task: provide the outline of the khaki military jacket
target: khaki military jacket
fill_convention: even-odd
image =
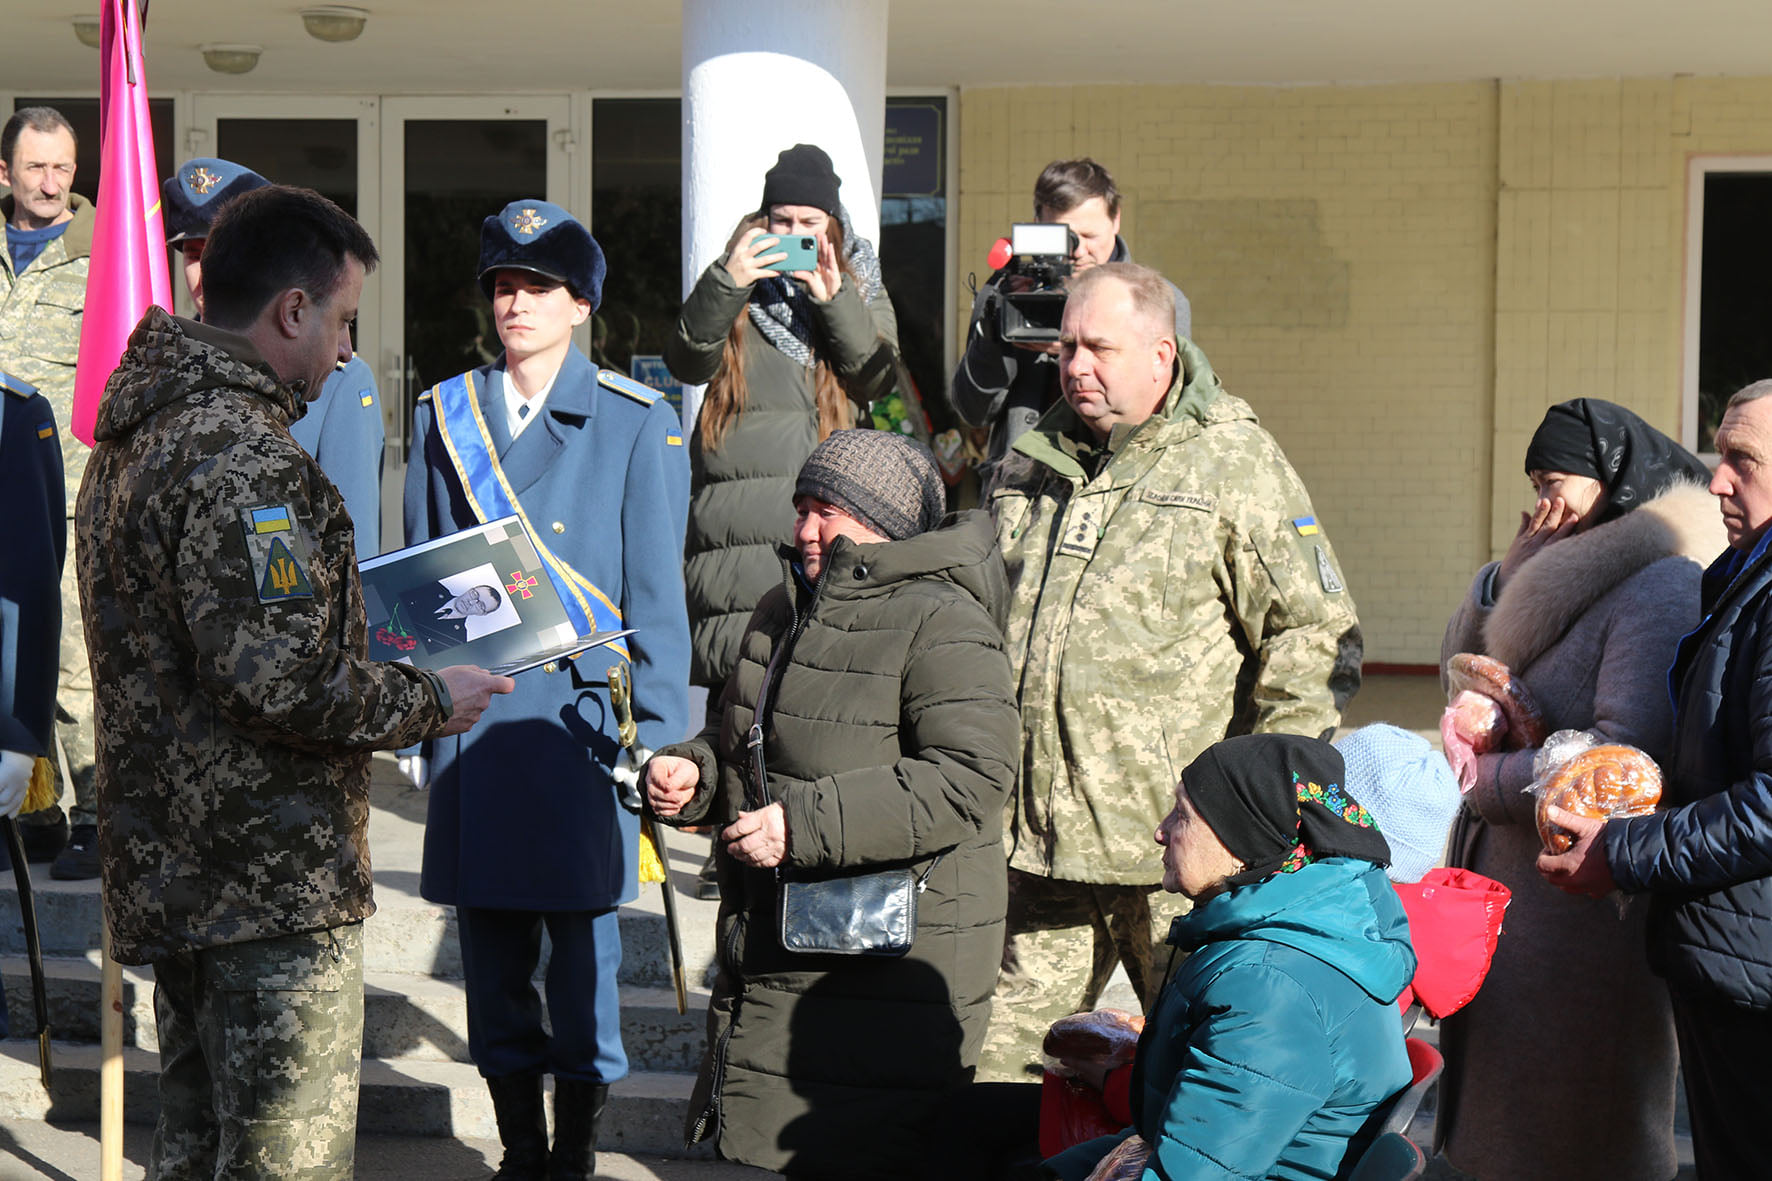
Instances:
[[[448,694],[436,674],[369,660],[352,525],[340,494],[286,430],[302,403],[258,358],[247,338],[151,309],[135,329],[99,409],[96,447],[77,503],[76,553],[95,694],[100,850],[105,911],[118,961],[142,964],[182,951],[340,926],[373,913],[367,829],[370,752],[415,743],[439,730],[449,714]]]
[[[71,223],[20,275],[13,272],[10,253],[0,242],[0,275],[5,285],[0,294],[0,368],[36,386],[52,405],[61,430],[68,516],[73,517],[76,496],[89,452],[71,428],[76,366],[96,215],[93,204],[77,194],[70,197]],[[11,221],[13,197],[0,198],[0,220]]]
[[[1011,867],[1043,876],[1093,883],[1154,884],[1163,876],[1152,830],[1173,805],[1173,790],[1183,768],[1208,745],[1229,735],[1254,732],[1324,733],[1338,724],[1340,709],[1357,688],[1363,640],[1338,562],[1300,479],[1247,403],[1224,392],[1204,353],[1183,339],[1174,383],[1154,417],[1136,427],[1117,427],[1106,462],[1091,476],[1084,430],[1066,403],[1057,404],[1015,444],[991,503],[1013,593],[1007,637],[1018,680],[1023,743],[1007,835]]]

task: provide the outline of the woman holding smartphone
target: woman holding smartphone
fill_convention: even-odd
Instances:
[[[692,633],[691,683],[718,692],[737,663],[738,644],[756,604],[781,577],[776,548],[793,527],[793,486],[798,470],[822,439],[856,422],[857,410],[891,393],[897,356],[896,322],[872,244],[855,233],[839,199],[840,181],[823,149],[802,143],[784,151],[766,175],[759,208],[738,222],[724,258],[707,267],[688,297],[664,356],[674,377],[708,386],[690,446],[692,483],[684,568]],[[815,240],[816,265],[790,272],[790,249],[801,257],[806,237]]]

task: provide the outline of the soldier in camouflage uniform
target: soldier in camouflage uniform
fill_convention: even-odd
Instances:
[[[0,254],[0,368],[35,386],[49,402],[60,425],[69,519],[89,451],[71,431],[75,371],[95,219],[93,205],[72,191],[76,143],[71,125],[53,108],[35,107],[15,111],[0,133],[0,178],[13,192],[0,202],[9,248]],[[70,562],[63,573],[59,684],[56,705],[57,732],[65,748],[72,777],[72,823],[83,828],[77,839],[90,841],[94,834],[92,689],[74,569]],[[66,824],[59,806],[22,818],[32,861],[56,856]],[[58,792],[64,796],[69,785],[58,783]]]
[[[1179,772],[1206,747],[1228,735],[1275,731],[1325,736],[1358,685],[1362,638],[1338,565],[1298,476],[1245,402],[1227,394],[1200,349],[1172,335],[1168,284],[1156,272],[1131,264],[1106,264],[1076,279],[1064,313],[1061,370],[1065,399],[1016,442],[991,502],[1014,593],[1007,636],[1019,683],[1024,748],[1008,825],[1010,876],[1008,937],[979,1077],[1009,1081],[1037,1071],[1043,1034],[1057,1017],[1094,1006],[1117,958],[1146,1006],[1156,996],[1167,957],[1158,950],[1181,905],[1157,889],[1162,867],[1150,851],[1153,829],[1168,811]]]
[[[362,922],[373,910],[367,831],[370,752],[467,729],[509,680],[466,667],[431,671],[369,661],[352,526],[340,494],[287,430],[350,346],[348,331],[375,248],[359,225],[316,193],[273,187],[240,198],[218,219],[204,260],[208,322],[199,324],[151,308],[135,330],[99,410],[96,447],[77,502],[76,551],[101,721],[98,778],[105,915],[118,961],[154,965],[161,1057],[160,1118],[147,1174],[163,1181],[216,1177],[351,1177],[362,1030]]]

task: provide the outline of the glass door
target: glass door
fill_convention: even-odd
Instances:
[[[214,155],[250,166],[272,180],[315,188],[354,214],[376,242],[383,262],[365,283],[355,347],[375,370],[386,429],[383,487],[383,534],[391,543],[400,537],[400,504],[414,400],[429,385],[498,356],[498,342],[475,275],[480,221],[514,199],[539,196],[569,207],[570,101],[565,96],[513,99],[486,97],[420,98],[253,96],[194,95],[192,122],[177,160]],[[180,291],[180,309],[189,314],[189,301]]]
[[[389,469],[403,475],[416,396],[440,380],[495,359],[501,350],[476,273],[481,222],[513,200],[539,196],[564,206],[568,204],[570,100],[563,96],[503,100],[475,97],[383,99],[381,152],[383,280],[380,299],[386,402],[399,409],[400,421],[389,425]]]

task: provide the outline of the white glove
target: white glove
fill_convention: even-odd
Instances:
[[[34,756],[14,751],[0,751],[0,817],[17,817],[25,800],[35,762]]]
[[[629,811],[637,813],[641,810],[642,798],[641,773],[646,763],[652,756],[652,752],[637,743],[633,748],[625,747],[621,748],[617,761],[610,774],[617,788],[619,802]]]
[[[416,790],[428,790],[430,783],[430,770],[428,760],[421,755],[405,755],[397,757],[396,764],[399,771],[411,784]]]

